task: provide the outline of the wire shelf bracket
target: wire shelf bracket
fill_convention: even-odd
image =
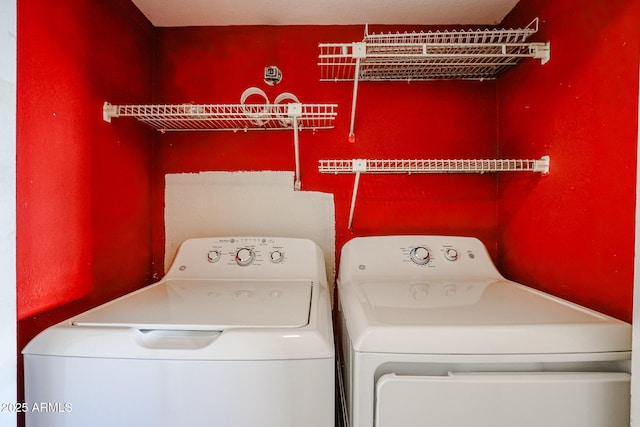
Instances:
[[[345,174],[355,174],[348,224],[348,229],[352,228],[354,212],[361,173],[391,174],[438,173],[480,173],[478,174],[505,172],[532,172],[544,175],[549,174],[550,156],[544,156],[537,160],[521,159],[389,159],[382,160],[378,159],[326,160],[319,160],[318,170],[322,173]]]
[[[315,130],[333,128],[337,112],[337,104],[304,104],[300,103],[276,104],[177,104],[155,105],[115,105],[105,102],[103,106],[103,121],[111,123],[112,118],[125,117],[133,117],[162,133],[182,131],[224,131],[277,130],[293,130],[296,171],[295,176],[295,188],[299,190],[301,186],[299,152],[299,131],[308,129]]]
[[[321,71],[320,81],[354,81],[349,141],[355,140],[354,126],[358,87],[359,81],[418,81],[452,79],[480,80],[495,79],[525,58],[538,58],[543,65],[550,60],[550,42],[527,42],[527,39],[538,31],[538,17],[524,28],[511,29],[462,30],[403,33],[369,34],[366,25],[363,42],[343,43],[319,43],[318,65]]]

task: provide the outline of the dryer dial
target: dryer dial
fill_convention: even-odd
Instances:
[[[270,257],[271,262],[275,263],[279,263],[283,261],[284,259],[284,254],[282,251],[278,250],[275,250],[271,252]]]
[[[428,264],[431,258],[430,252],[427,248],[422,246],[418,246],[411,249],[409,255],[411,260],[416,264],[420,265],[424,265]]]
[[[456,249],[452,248],[446,248],[444,252],[445,258],[450,261],[456,261],[458,258],[458,253]]]
[[[235,261],[240,266],[247,266],[253,263],[255,259],[255,252],[251,249],[246,247],[240,249],[236,252]]]

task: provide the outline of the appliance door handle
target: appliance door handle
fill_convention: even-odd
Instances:
[[[157,349],[166,350],[170,349],[183,350],[195,350],[204,348],[213,343],[221,335],[222,331],[206,331],[184,330],[136,330],[135,337],[136,344],[149,349]]]

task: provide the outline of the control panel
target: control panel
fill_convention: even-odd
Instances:
[[[483,243],[477,239],[471,237],[419,235],[415,236],[385,236],[363,237],[352,239],[343,247],[339,272],[341,280],[347,279],[367,280],[388,277],[392,277],[397,279],[427,277],[431,278],[442,277],[456,278],[461,277],[488,278],[501,278]],[[455,292],[451,288],[446,292]]]
[[[428,265],[433,260],[437,259],[439,253],[443,259],[452,262],[458,261],[460,247],[450,244],[444,244],[439,247],[436,246],[436,251],[430,248],[430,246],[420,244],[418,245],[410,246],[408,249],[408,257],[415,265]],[[475,255],[471,249],[467,249],[467,253],[470,258],[474,259]],[[408,248],[400,248],[401,251],[406,251]]]
[[[280,279],[293,278],[298,279],[311,277],[325,270],[323,254],[319,248],[312,240],[293,238],[243,237],[233,237],[229,238],[206,238],[190,239],[184,242],[180,247],[166,277],[176,277],[248,279],[263,279],[276,278]]]
[[[273,239],[262,238],[260,239],[241,239],[233,238],[226,241],[214,243],[212,248],[207,254],[207,258],[210,263],[215,263],[221,261],[243,267],[262,264],[264,262],[270,262],[276,264],[286,264],[288,258],[288,254],[286,249],[282,243],[278,243]]]

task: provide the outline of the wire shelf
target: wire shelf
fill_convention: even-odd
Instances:
[[[517,43],[525,41],[538,30],[538,18],[536,18],[524,28],[514,29],[487,29],[465,30],[452,30],[404,33],[368,34],[366,31],[364,41],[375,43],[407,44],[420,43],[449,43],[472,44],[497,43]]]
[[[348,228],[352,228],[353,219],[359,184],[360,174],[365,173],[392,174],[435,173],[477,173],[481,174],[503,172],[535,172],[543,174],[549,174],[550,156],[544,156],[537,160],[523,159],[363,159],[341,160],[319,160],[318,170],[322,173],[345,174],[355,174],[348,224]]]
[[[299,145],[299,131],[306,129],[316,130],[333,128],[336,116],[337,104],[303,104],[299,103],[253,104],[180,104],[158,105],[115,105],[105,102],[103,106],[103,119],[109,123],[113,117],[133,117],[161,132],[176,131],[223,131],[228,130],[237,131],[260,130],[292,130],[294,137],[295,173],[295,189],[301,189]]]
[[[359,43],[320,43],[319,65],[321,69],[321,81],[374,81],[454,79],[494,79],[525,58],[540,58],[544,64],[549,58],[549,43],[526,43],[527,39],[538,30],[538,17],[526,27],[519,29],[496,29],[377,34],[368,34],[366,28],[363,41]]]
[[[176,131],[267,130],[273,130],[292,129],[296,120],[299,129],[328,129],[334,127],[334,121],[337,114],[337,104],[186,104],[164,105],[113,105],[105,103],[103,112],[104,120],[110,122],[112,117],[133,117],[142,122],[161,132]]]
[[[384,159],[320,160],[318,170],[322,173],[354,173],[358,172],[367,173],[396,174],[403,173],[483,173],[510,172],[531,172],[548,173],[549,167],[549,158],[546,156],[536,160],[524,159]]]
[[[535,18],[529,25],[520,29],[496,29],[407,33],[369,34],[366,26],[363,42],[343,43],[320,43],[318,60],[321,81],[354,81],[349,134],[349,141],[355,141],[354,126],[359,81],[416,81],[454,79],[476,80],[495,79],[525,58],[539,58],[544,65],[550,58],[550,43],[527,42],[528,38],[537,32],[539,19]]]

